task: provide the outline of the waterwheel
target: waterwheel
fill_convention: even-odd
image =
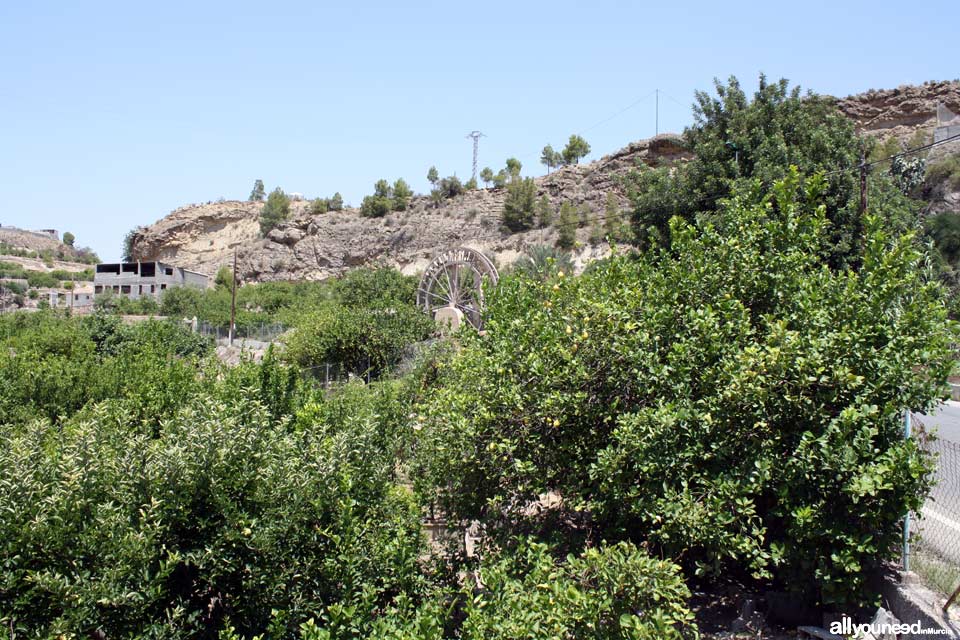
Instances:
[[[495,286],[499,277],[495,266],[487,257],[478,251],[464,247],[445,251],[434,258],[424,272],[417,290],[417,305],[438,320],[462,320],[468,322],[478,330],[482,328],[482,313],[484,306],[483,286]]]

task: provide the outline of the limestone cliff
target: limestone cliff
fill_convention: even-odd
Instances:
[[[426,196],[415,196],[406,212],[394,212],[380,219],[363,218],[355,208],[313,215],[308,201],[291,202],[291,219],[260,239],[258,218],[262,203],[231,201],[181,207],[154,224],[138,232],[133,243],[134,257],[143,260],[161,260],[213,275],[221,265],[231,264],[235,250],[238,257],[238,275],[245,281],[320,279],[340,274],[351,267],[374,263],[391,265],[411,274],[421,270],[438,251],[463,244],[486,252],[502,265],[509,264],[531,244],[553,243],[557,236],[555,227],[514,234],[500,230],[500,217],[507,189],[500,188],[471,190],[436,207]],[[618,179],[641,163],[652,165],[674,163],[689,157],[675,136],[665,135],[635,143],[592,163],[565,167],[535,179],[539,195],[546,194],[555,208],[566,200],[587,208],[597,216],[603,215],[607,194],[612,192],[625,209],[628,200]],[[605,251],[607,247],[591,247],[586,241],[591,229],[587,226],[577,231],[583,246],[575,256],[581,263]]]
[[[347,269],[364,264],[380,263],[395,266],[410,274],[421,270],[437,252],[455,245],[467,245],[487,252],[504,265],[513,261],[530,244],[555,242],[556,228],[513,234],[500,231],[500,216],[506,192],[497,188],[475,190],[436,206],[423,196],[413,198],[409,210],[377,219],[363,218],[355,208],[311,216],[308,201],[292,202],[292,218],[263,238],[259,237],[258,217],[262,203],[233,201],[185,206],[138,233],[133,242],[134,255],[143,260],[158,259],[211,274],[231,261],[236,250],[240,277],[248,281],[320,279],[340,274]],[[612,192],[624,209],[628,203],[619,178],[641,163],[649,165],[671,164],[689,158],[675,135],[663,135],[635,143],[592,163],[566,167],[536,179],[538,195],[547,194],[555,207],[568,200],[601,216],[607,194]],[[836,104],[864,134],[882,137],[895,136],[903,142],[911,141],[919,131],[928,139],[936,124],[937,103],[941,103],[954,112],[960,112],[960,81],[951,81],[871,91],[837,100]],[[577,230],[581,246],[574,258],[581,263],[606,251],[606,247],[591,247],[587,241],[589,227]]]
[[[937,104],[941,103],[953,112],[960,112],[960,80],[940,82],[928,82],[921,85],[906,85],[894,89],[874,90],[837,100],[837,107],[848,117],[853,120],[857,128],[865,134],[883,137],[894,136],[906,143],[919,131],[930,138],[937,123]]]

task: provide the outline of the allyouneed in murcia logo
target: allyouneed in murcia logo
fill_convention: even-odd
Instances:
[[[919,620],[913,623],[854,623],[850,617],[844,615],[839,621],[835,621],[830,624],[829,631],[833,634],[860,638],[869,633],[875,636],[880,637],[891,634],[898,635],[905,634],[938,636],[943,635],[949,635],[949,631],[944,629],[924,628]]]

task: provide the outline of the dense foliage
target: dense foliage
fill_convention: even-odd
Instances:
[[[506,279],[491,302],[483,337],[464,337],[463,349],[422,411],[425,435],[420,450],[420,490],[461,519],[485,521],[492,535],[507,535],[523,524],[526,506],[548,492],[558,492],[572,512],[589,514],[589,536],[643,541],[702,576],[730,570],[776,581],[833,603],[861,597],[869,570],[891,555],[899,540],[901,515],[920,506],[926,491],[927,460],[912,442],[902,440],[902,408],[925,409],[937,398],[952,361],[941,295],[909,237],[890,237],[876,218],[867,221],[862,269],[833,271],[819,259],[830,242],[823,181],[800,182],[795,173],[764,197],[755,189],[737,195],[701,232],[676,219],[671,225],[672,250],[635,258],[617,257],[576,279],[559,276],[543,284],[525,279]]]
[[[634,174],[628,182],[634,201],[633,224],[638,241],[645,246],[670,245],[670,220],[675,215],[690,221],[706,216],[737,188],[744,188],[758,178],[766,188],[785,176],[790,166],[796,166],[804,176],[822,171],[826,179],[823,201],[830,224],[830,244],[823,249],[834,266],[857,263],[865,220],[859,211],[859,182],[860,144],[851,121],[839,112],[830,99],[811,94],[802,95],[798,86],[791,89],[785,78],[771,84],[761,74],[758,89],[750,100],[735,77],[731,77],[727,84],[716,82],[716,97],[697,91],[694,109],[695,124],[684,132],[684,142],[695,158],[673,171],[667,168],[646,168]],[[916,208],[896,209],[871,206],[871,210],[883,211],[888,225],[899,230],[910,228],[915,220]],[[887,189],[897,190],[894,184],[883,183]]]
[[[608,197],[602,217],[564,201],[554,225],[554,208],[513,157],[480,177],[508,189],[503,221],[513,228],[556,225],[558,247],[531,247],[486,295],[485,332],[468,328],[433,344],[434,321],[414,306],[416,280],[390,268],[358,269],[325,282],[247,284],[237,290],[237,326],[278,323],[287,329],[257,362],[220,363],[209,340],[186,329],[185,317],[225,328],[229,324],[232,275],[223,269],[213,289],[170,288],[160,302],[101,296],[94,314],[80,319],[47,311],[0,315],[0,627],[18,637],[394,639],[694,638],[690,585],[707,588],[718,577],[762,588],[787,589],[841,611],[870,599],[869,580],[898,547],[902,514],[920,509],[929,488],[930,459],[902,434],[902,410],[930,408],[952,367],[956,332],[948,321],[942,280],[957,286],[960,222],[950,210],[918,223],[913,195],[952,184],[956,163],[934,163],[902,162],[877,167],[868,180],[869,215],[860,214],[851,175],[861,154],[851,128],[826,101],[763,80],[751,102],[735,82],[717,85],[718,99],[698,93],[697,122],[684,136],[697,158],[674,171],[644,169],[629,179],[635,216],[630,230],[615,197]],[[594,262],[579,277],[572,274],[577,229],[592,222],[591,242],[640,240],[641,249]],[[409,185],[379,181],[361,212],[376,216],[409,205]],[[431,170],[432,198],[437,202],[476,187]],[[579,161],[590,149],[575,135],[562,153],[543,149],[547,168]],[[288,215],[290,203],[278,188],[264,204],[266,233]],[[114,312],[156,312],[171,318],[124,325]],[[327,386],[328,366],[366,379]],[[339,194],[310,203],[315,214],[343,207]],[[474,557],[466,554],[464,527],[480,533]],[[938,249],[930,255],[918,233]]]
[[[362,269],[351,272],[333,286],[329,299],[308,309],[301,310],[294,318],[296,329],[286,340],[286,359],[308,369],[331,365],[351,373],[377,376],[400,359],[409,345],[426,339],[434,330],[433,320],[414,305],[416,278],[403,276],[395,270],[385,268],[373,270]]]
[[[287,374],[274,360],[227,369],[210,362],[200,365],[166,350],[166,364],[137,379],[144,397],[128,403],[122,389],[111,389],[101,401],[91,395],[81,410],[69,406],[59,420],[9,421],[0,433],[0,560],[5,568],[0,586],[0,619],[20,637],[78,636],[215,638],[228,621],[249,636],[269,630],[276,637],[290,636],[302,622],[329,605],[356,600],[371,604],[388,602],[399,593],[416,594],[422,581],[416,562],[423,552],[416,506],[394,480],[394,458],[399,400],[390,387],[349,393],[349,413],[319,396],[304,406],[301,420],[289,393],[285,403],[275,395]],[[102,375],[105,387],[118,381],[109,367],[111,349],[136,349],[138,357],[123,361],[123,377],[138,375],[137,361],[151,355],[148,344],[161,325],[143,326],[131,345],[110,344],[111,331],[101,332],[100,357],[89,382]],[[84,328],[76,321],[59,319],[59,333],[19,332],[14,343],[17,349],[35,348],[35,354],[56,349],[47,338],[80,338]],[[142,402],[169,385],[182,391],[147,424],[142,419]],[[77,381],[51,377],[50,389],[63,393]],[[170,345],[172,327],[158,343]],[[12,370],[4,362],[4,381]]]

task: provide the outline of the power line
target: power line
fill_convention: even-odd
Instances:
[[[880,164],[892,161],[897,158],[915,154],[952,141],[960,140],[960,133],[953,136],[918,147],[912,149],[908,149],[881,159],[863,163],[859,163],[855,166],[851,166],[837,169],[821,174],[826,177],[863,168],[868,168]]]
[[[943,144],[960,139],[960,134],[959,134],[915,148],[906,150],[883,159],[867,163],[868,167],[885,162],[890,161],[896,158],[914,154],[934,147]]]
[[[611,115],[596,123],[578,132],[582,135],[616,118],[644,101],[656,93],[659,89],[655,89],[647,94]]]

